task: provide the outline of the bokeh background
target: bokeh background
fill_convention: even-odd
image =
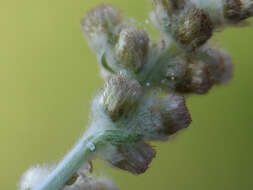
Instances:
[[[128,18],[134,17],[155,36],[158,32],[145,22],[151,7],[150,0],[75,0],[71,1],[53,0],[36,1],[32,0],[1,0],[0,13],[0,127],[0,190],[16,190],[19,178],[24,171],[34,164],[53,163],[59,160],[72,146],[88,124],[88,117],[91,98],[97,89],[102,86],[103,82],[99,77],[99,72],[95,56],[88,47],[80,29],[80,19],[87,10],[102,2],[109,3],[119,7]],[[253,27],[227,29],[215,35],[213,43],[217,44],[231,53],[235,64],[235,75],[232,81],[226,86],[215,87],[208,95],[189,97],[188,103],[193,119],[191,127],[176,138],[167,143],[154,143],[158,153],[150,168],[144,175],[136,176],[111,168],[102,161],[95,161],[96,172],[112,177],[122,190],[138,190],[142,189],[149,190],[157,189],[162,190],[168,189],[177,190],[253,190],[253,148],[253,112],[253,88],[252,84],[253,78],[252,72],[253,66]]]

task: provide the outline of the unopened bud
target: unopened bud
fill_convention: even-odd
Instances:
[[[220,84],[228,82],[232,77],[233,73],[233,67],[232,60],[228,53],[225,52],[216,48],[206,48],[204,51],[207,56],[206,59],[206,63],[208,64],[209,76],[210,79],[212,83],[216,84]]]
[[[118,10],[115,8],[109,5],[101,5],[97,7],[88,12],[86,16],[83,18],[82,23],[82,29],[91,47],[95,49],[96,50],[103,47],[104,44],[109,43],[115,43],[117,36],[119,32],[121,21],[121,17]]]
[[[110,116],[113,120],[117,120],[120,117],[128,112],[132,107],[136,106],[136,104],[139,98],[142,94],[142,89],[140,85],[137,80],[130,79],[124,76],[118,75],[120,76],[112,76],[106,83],[103,90],[101,98],[101,102],[106,111]]]
[[[168,136],[174,134],[180,130],[186,128],[190,125],[191,121],[191,117],[189,112],[186,106],[184,97],[180,95],[169,95],[167,96],[159,99],[157,104],[157,108],[162,116],[163,126],[162,130],[160,131],[161,135],[166,135]]]
[[[185,4],[184,0],[153,0],[153,11],[154,9],[153,16],[156,17],[151,19],[154,20],[156,24],[164,30],[168,32],[170,31],[171,18],[173,14],[175,14],[179,9],[183,9],[183,8]]]
[[[161,82],[161,85],[168,89],[174,89],[177,84],[181,82],[182,82],[184,76],[186,72],[188,65],[187,67],[187,62],[185,59],[185,57],[180,57],[178,56],[168,61],[166,69],[164,69],[165,74],[164,72],[165,80],[164,78]]]
[[[169,0],[153,0],[153,8],[156,19],[159,23],[161,25],[165,28],[166,25],[170,24],[170,18],[174,11],[174,8],[172,2]]]
[[[226,18],[232,21],[237,21],[241,20],[241,13],[242,5],[241,0],[225,0],[224,7],[224,14],[225,18]]]
[[[186,1],[184,0],[169,0],[172,2],[174,9],[178,9],[176,10],[180,9],[183,9],[186,3]]]
[[[108,160],[112,165],[116,167],[121,169],[126,170],[134,174],[139,174],[143,173],[148,169],[149,165],[156,154],[155,150],[149,145],[148,144],[143,142],[138,142],[140,143],[131,144],[127,144],[118,146],[116,150],[118,159],[115,160],[113,159]]]
[[[213,85],[209,77],[209,69],[207,64],[203,62],[199,61],[198,62],[194,62],[189,64],[188,69],[184,77],[184,79],[177,87],[177,91],[185,93],[194,93],[203,94],[207,92],[212,86]]]
[[[189,8],[187,8],[178,15],[173,17],[174,19],[172,25],[172,31],[175,41],[179,43],[179,45],[191,51],[202,45],[209,40],[212,35],[213,29],[214,28],[211,20],[210,19],[208,14],[203,10],[193,6]]]
[[[123,65],[126,69],[128,69],[132,70],[136,72],[142,67],[145,62],[146,55],[148,50],[149,42],[149,37],[145,30],[130,26],[125,28],[121,31],[120,36],[118,42],[116,46],[116,53],[119,60],[119,64]]]
[[[229,21],[236,22],[243,20],[253,15],[253,1],[251,0],[225,0],[224,5],[224,14],[225,18],[229,20]]]

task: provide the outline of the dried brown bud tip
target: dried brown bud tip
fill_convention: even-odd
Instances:
[[[171,135],[177,132],[182,129],[186,128],[190,125],[191,121],[191,117],[185,103],[184,97],[180,95],[169,95],[167,96],[162,98],[158,100],[157,106],[162,117],[164,127],[163,128],[161,132],[167,135]]]
[[[114,161],[110,160],[109,162],[116,167],[121,169],[126,170],[134,174],[139,174],[143,173],[148,169],[149,165],[156,154],[155,150],[149,145],[148,144],[143,142],[140,142],[136,144],[130,144],[122,145],[118,147],[117,148],[118,153],[121,158],[120,160]]]

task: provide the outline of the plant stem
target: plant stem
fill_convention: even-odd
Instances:
[[[96,148],[96,145],[99,141],[99,137],[104,133],[100,133],[100,134],[88,136],[84,135],[73,148],[59,164],[55,170],[37,187],[33,190],[58,190],[62,188],[66,183],[77,171],[84,163],[89,161],[91,158]]]
[[[121,144],[132,143],[137,142],[141,140],[142,136],[135,134],[129,134],[123,131],[113,129],[115,130],[110,130],[94,131],[95,134],[91,134],[87,136],[86,134],[84,135],[67,155],[59,164],[55,170],[37,187],[32,190],[58,190],[62,188],[67,182],[78,170],[82,165],[92,159],[96,151],[97,152],[108,144],[118,145]]]

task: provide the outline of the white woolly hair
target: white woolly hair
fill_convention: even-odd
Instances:
[[[65,190],[103,190],[118,190],[118,188],[110,179],[103,177],[97,177],[92,175],[88,176],[84,175],[80,175],[77,179],[75,183],[71,185],[66,186],[62,189]]]
[[[102,190],[100,189],[107,190],[118,190],[118,187],[111,180],[104,177],[98,177],[91,175],[87,176],[89,164],[85,164],[78,172],[79,176],[75,182],[71,185],[67,185],[62,189],[65,190]],[[52,171],[55,167],[56,166],[46,166],[48,165],[42,166],[39,165],[32,167],[26,172],[24,174],[21,178],[21,180],[19,186],[19,190],[31,190],[41,183]]]
[[[30,168],[30,169],[25,172],[21,178],[19,186],[19,190],[30,190],[34,188],[34,187],[38,185],[52,172],[55,167],[54,166],[50,166],[44,165],[43,167],[39,165],[37,165]]]

